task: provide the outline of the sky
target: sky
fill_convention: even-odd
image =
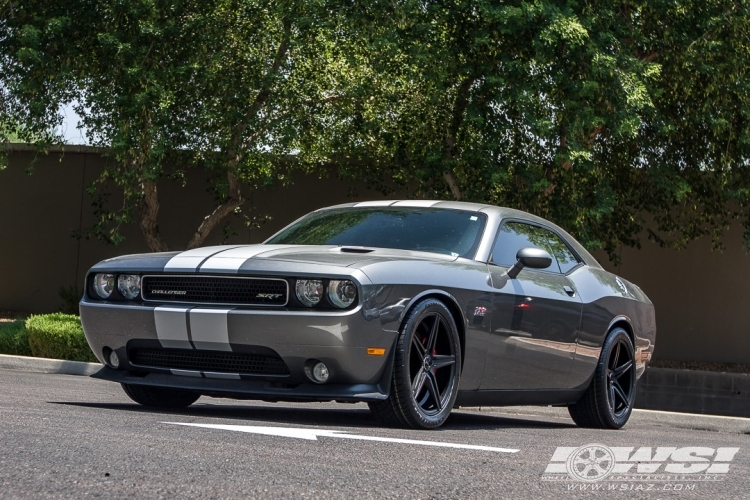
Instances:
[[[77,128],[80,118],[73,108],[76,103],[70,103],[62,108],[61,112],[64,118],[60,130],[64,138],[64,142],[67,144],[88,145],[88,142],[85,136],[85,130]]]

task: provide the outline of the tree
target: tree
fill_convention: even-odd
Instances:
[[[264,2],[260,0],[167,1],[129,0],[113,4],[99,0],[66,0],[49,4],[35,0],[6,0],[0,42],[4,106],[28,134],[49,130],[60,104],[75,99],[96,144],[111,146],[118,163],[105,174],[125,192],[126,204],[121,211],[102,212],[101,235],[115,241],[113,229],[138,207],[140,225],[152,250],[166,249],[158,231],[156,179],[181,176],[187,165],[204,164],[217,173],[218,206],[201,224],[187,247],[196,246],[230,214],[242,210],[246,191],[284,175],[278,159],[291,152],[297,166],[336,165],[342,175],[398,187],[416,187],[416,195],[485,202],[523,209],[553,220],[573,233],[590,249],[604,248],[614,261],[620,244],[639,246],[642,231],[662,245],[678,247],[695,238],[709,234],[716,248],[732,219],[742,219],[750,249],[748,97],[748,4],[726,0],[526,1],[491,2],[486,0]]]
[[[202,165],[216,172],[217,207],[200,222],[186,248],[201,246],[209,234],[231,214],[240,214],[248,190],[271,181],[284,171],[272,160],[290,151],[298,130],[295,122],[319,96],[319,83],[327,66],[325,29],[315,5],[306,2],[249,0],[173,1],[132,0],[120,2],[73,0],[46,3],[37,0],[6,1],[1,22],[0,61],[7,114],[24,123],[29,130],[49,130],[61,120],[57,113],[63,103],[78,102],[77,108],[92,144],[109,148],[114,159],[103,173],[99,183],[114,182],[124,193],[124,206],[118,210],[100,209],[95,234],[109,241],[119,242],[119,225],[137,218],[148,246],[155,251],[168,250],[158,228],[159,201],[156,182],[163,177],[181,178],[189,165]]]
[[[371,96],[335,110],[344,126],[325,145],[331,158],[347,156],[363,163],[377,157],[381,175],[418,187],[421,195],[492,203],[523,209],[553,220],[572,232],[590,249],[604,248],[614,261],[619,244],[638,245],[642,228],[658,243],[678,247],[699,236],[710,234],[716,247],[731,218],[740,216],[750,229],[747,207],[748,170],[748,7],[743,1],[675,2],[497,2],[452,0],[429,2],[370,2],[353,6],[348,18],[362,20],[358,27],[363,49],[358,72],[372,75],[358,90]],[[331,131],[320,128],[321,137]]]

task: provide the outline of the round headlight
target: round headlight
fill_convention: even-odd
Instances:
[[[321,280],[297,280],[296,285],[296,296],[301,303],[309,307],[314,306],[320,302],[323,294],[323,284]]]
[[[118,289],[125,298],[132,300],[140,295],[141,287],[140,283],[141,279],[139,275],[120,275],[118,278]]]
[[[349,280],[331,280],[328,289],[328,295],[332,303],[339,308],[345,308],[350,306],[356,300],[357,294],[357,289],[355,284]]]
[[[115,283],[115,276],[112,274],[96,274],[94,277],[94,288],[98,296],[104,299],[109,298],[112,293],[114,289]]]

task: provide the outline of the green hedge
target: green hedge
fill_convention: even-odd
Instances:
[[[34,356],[58,359],[93,362],[97,361],[90,349],[83,333],[79,316],[60,313],[51,314],[31,316],[26,322],[29,343]]]
[[[17,321],[0,323],[0,354],[31,356],[32,352],[29,343],[27,331],[23,320],[15,320]]]

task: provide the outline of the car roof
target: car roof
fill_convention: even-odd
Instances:
[[[598,268],[602,268],[596,259],[573,237],[562,228],[547,220],[527,212],[510,208],[478,203],[468,202],[437,200],[418,200],[382,200],[348,203],[322,208],[315,211],[344,208],[389,207],[420,208],[433,208],[461,210],[487,213],[491,213],[500,219],[516,218],[525,220],[549,227],[553,229],[565,238],[587,265]]]

